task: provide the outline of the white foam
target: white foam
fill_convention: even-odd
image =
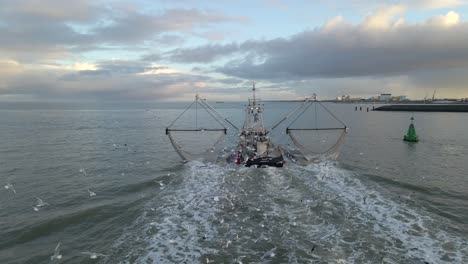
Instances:
[[[417,263],[423,260],[432,263],[449,263],[447,256],[455,263],[463,263],[465,257],[463,251],[463,239],[440,228],[442,219],[419,208],[397,202],[379,192],[377,187],[367,186],[348,171],[338,168],[332,163],[321,163],[305,168],[293,165],[283,169],[270,168],[261,170],[208,165],[197,162],[190,162],[183,171],[174,176],[174,184],[168,184],[166,189],[160,191],[147,206],[147,210],[129,229],[119,243],[132,245],[122,263],[194,263],[217,262],[216,256],[226,257],[225,251],[229,251],[230,263],[244,263],[268,261],[281,263],[287,260],[291,263],[303,263],[309,261],[337,263]],[[448,250],[445,241],[450,241],[453,250]]]
[[[318,182],[309,181],[309,184],[316,186],[320,185],[322,192],[333,192],[353,218],[357,218],[360,228],[373,227],[373,235],[390,243],[383,248],[389,260],[394,259],[399,264],[405,257],[411,260],[419,260],[431,263],[463,263],[467,256],[462,254],[464,239],[441,229],[445,220],[441,217],[430,213],[419,207],[415,208],[403,203],[398,203],[390,198],[385,197],[377,191],[370,189],[351,173],[327,163],[322,163],[304,168],[317,175]],[[444,248],[444,243],[451,242],[455,250],[449,251]],[[338,230],[337,234],[343,242],[343,230]],[[348,258],[348,262],[360,257],[357,254]],[[402,248],[397,245],[401,240]],[[407,198],[411,198],[410,194]]]
[[[168,191],[148,204],[148,210],[139,221],[145,225],[143,233],[146,246],[145,253],[138,258],[137,263],[178,263],[183,261],[190,263],[199,261],[202,257],[217,253],[218,249],[209,246],[216,237],[216,228],[212,226],[215,219],[215,213],[222,204],[233,205],[232,201],[221,191],[220,186],[225,170],[215,165],[208,165],[195,161],[187,164],[185,172],[181,175],[183,182],[175,190],[164,189]],[[137,253],[131,251],[129,255]],[[210,199],[203,199],[210,196]]]

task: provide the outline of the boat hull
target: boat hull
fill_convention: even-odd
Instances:
[[[261,157],[253,159],[248,159],[245,164],[246,167],[256,166],[259,167],[283,167],[284,163],[284,159],[283,156],[278,156],[280,157]]]

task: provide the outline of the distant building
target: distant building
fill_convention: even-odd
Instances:
[[[408,100],[406,96],[395,96],[391,98],[391,101],[406,101]]]
[[[341,95],[343,96],[338,96],[336,99],[336,100],[341,101],[350,101],[351,99],[349,95]]]
[[[384,102],[388,101],[392,99],[392,94],[381,94],[379,97],[379,101],[383,101]]]

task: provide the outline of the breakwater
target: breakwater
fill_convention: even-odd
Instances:
[[[400,111],[423,112],[468,112],[468,104],[397,104],[393,105],[386,105],[373,109],[376,111]]]

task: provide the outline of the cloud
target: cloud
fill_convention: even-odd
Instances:
[[[36,68],[30,69],[16,62],[8,61],[0,63],[3,66],[8,66],[9,71],[0,70],[0,99],[12,99],[25,98],[37,100],[64,99],[87,100],[91,99],[96,100],[162,100],[172,98],[182,98],[187,94],[193,94],[195,87],[203,89],[202,83],[211,81],[211,77],[177,71],[165,66],[157,65],[141,61],[134,61],[115,60],[111,61],[101,61],[93,65],[75,64],[71,66],[63,67],[56,66],[47,68]]]
[[[373,12],[367,12],[361,23],[349,22],[344,16],[338,16],[327,21],[321,26],[292,35],[271,39],[254,39],[235,42],[223,42],[233,24],[244,25],[250,21],[242,16],[228,15],[222,12],[189,8],[152,9],[132,2],[114,2],[83,0],[69,2],[57,0],[4,0],[0,9],[0,98],[100,98],[107,100],[138,99],[144,100],[182,98],[198,89],[214,96],[228,96],[232,98],[248,92],[249,80],[259,80],[258,85],[271,96],[284,96],[310,95],[311,87],[321,87],[320,94],[332,97],[342,93],[373,94],[380,92],[408,93],[404,91],[410,87],[414,95],[429,89],[440,89],[451,95],[460,91],[468,81],[463,77],[468,75],[468,24],[458,12],[445,10],[443,15],[434,16],[422,22],[405,21],[405,13],[418,10],[455,8],[467,3],[460,0],[437,1],[433,0],[413,0],[397,5],[384,5],[366,0],[352,2],[372,6]],[[280,1],[263,1],[261,5],[285,8]],[[210,43],[198,46],[194,43]],[[111,59],[115,57],[131,59]],[[183,6],[168,4],[164,6]]]
[[[445,15],[440,16],[436,16],[430,19],[429,22],[431,24],[435,26],[445,26],[449,27],[454,26],[460,23],[461,21],[460,15],[452,10]]]
[[[392,76],[403,75],[426,70],[453,68],[468,66],[468,29],[468,23],[460,21],[458,13],[450,12],[444,16],[435,17],[423,23],[408,23],[399,21],[383,26],[382,21],[388,22],[388,20],[379,20],[378,26],[366,19],[362,24],[354,25],[345,23],[341,18],[325,24],[322,28],[303,32],[287,38],[281,38],[263,41],[250,41],[238,44],[230,44],[222,46],[202,46],[197,48],[173,51],[170,58],[178,62],[207,62],[235,54],[248,54],[240,58],[233,59],[229,62],[217,68],[217,71],[232,76],[249,79],[254,78],[274,79],[309,78],[335,78],[369,76]],[[375,25],[370,28],[368,23]]]
[[[98,5],[89,0],[73,1],[45,0],[19,1],[5,0],[0,11],[0,58],[14,59],[23,62],[29,62],[70,57],[77,52],[94,51],[103,50],[114,47],[124,48],[128,50],[136,50],[145,46],[182,44],[186,36],[177,33],[190,34],[195,34],[197,30],[210,28],[223,23],[247,23],[247,18],[240,16],[230,16],[219,12],[180,8],[165,9],[155,13],[144,12],[137,7],[117,5],[112,6]]]
[[[190,49],[175,49],[171,51],[164,54],[164,59],[174,62],[193,63],[195,62],[200,63],[204,63],[211,62],[223,56],[229,55],[239,50],[239,46],[235,43],[223,45],[219,44],[215,44],[192,48]]]
[[[159,15],[148,14],[137,11],[127,11],[120,15],[113,17],[110,25],[104,25],[93,30],[93,34],[102,41],[112,43],[132,43],[144,40],[151,40],[155,35],[168,32],[188,32],[208,24],[232,22],[243,23],[247,21],[245,17],[236,17],[224,15],[219,13],[202,11],[195,9],[184,9],[178,8],[176,9],[170,9]]]
[[[384,87],[386,91],[393,90],[408,94],[418,94],[427,87],[436,87],[454,96],[456,90],[466,86],[466,81],[456,77],[453,72],[464,76],[468,74],[468,22],[462,21],[458,13],[451,11],[444,15],[435,16],[423,22],[413,23],[407,22],[401,16],[406,8],[400,6],[396,6],[389,9],[381,9],[365,18],[360,24],[347,23],[343,17],[336,17],[328,21],[321,27],[284,38],[265,40],[251,40],[243,42],[220,45],[208,45],[185,49],[175,49],[164,54],[163,58],[172,62],[198,64],[212,63],[214,71],[231,77],[277,83],[286,87],[294,87],[302,82],[312,85],[319,83],[323,87],[328,87],[329,91],[340,92],[338,87],[354,83],[348,89],[359,93],[375,91],[378,86]],[[434,85],[428,85],[429,75],[424,75],[428,72],[439,72],[433,76],[444,76],[445,82],[434,82]],[[407,88],[416,89],[412,92],[403,92]],[[468,94],[466,87],[462,93]]]
[[[244,83],[244,80],[236,78],[224,78],[226,79],[220,79],[216,81],[226,84],[235,85],[236,85]]]
[[[406,7],[403,5],[391,5],[393,6],[388,6],[381,8],[373,14],[366,17],[362,25],[364,27],[370,29],[385,29],[389,28],[392,24],[392,20],[399,15],[402,15],[406,11]]]
[[[425,9],[437,9],[452,8],[464,5],[468,4],[467,3],[467,1],[461,0],[419,0],[414,4],[418,7]]]
[[[10,75],[17,74],[23,71],[24,69],[24,67],[16,61],[12,60],[0,60],[0,77],[5,77]]]
[[[9,21],[24,22],[42,21],[47,22],[51,21],[60,22],[66,21],[69,22],[79,22],[84,23],[92,21],[99,15],[99,13],[105,12],[105,8],[95,5],[95,1],[87,0],[68,1],[54,0],[2,0],[2,7],[0,14]],[[69,11],[73,9],[73,13]]]

